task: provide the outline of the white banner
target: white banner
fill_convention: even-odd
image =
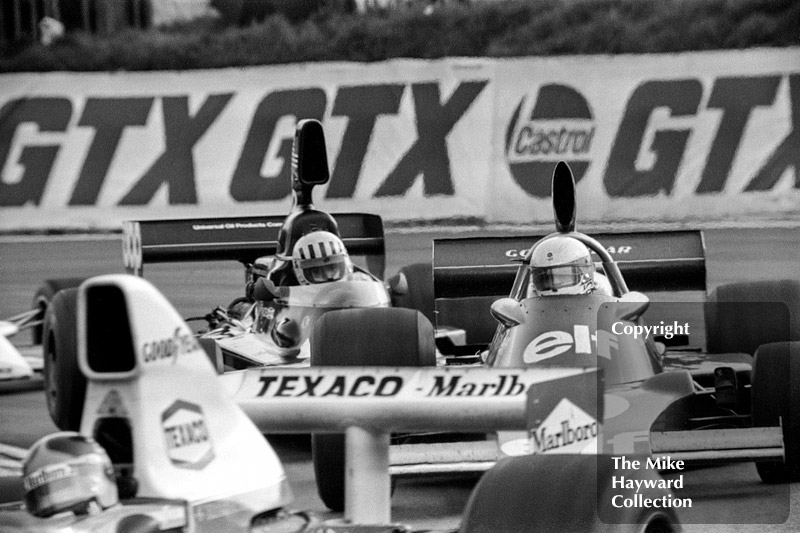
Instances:
[[[180,72],[8,74],[0,76],[0,231],[53,228],[118,229],[124,220],[137,219],[285,214],[291,204],[289,171],[290,145],[297,119],[318,118],[325,126],[332,182],[314,191],[315,204],[323,210],[377,212],[387,221],[457,219],[518,223],[550,221],[549,181],[555,161],[567,160],[578,178],[580,220],[607,223],[619,221],[684,222],[732,219],[743,216],[800,217],[800,50],[796,48],[638,56],[585,56],[565,58],[402,60],[371,64],[331,63]]]
[[[0,230],[39,227],[119,227],[123,220],[144,218],[284,214],[291,204],[289,167],[291,143],[297,119],[316,118],[325,124],[332,183],[314,191],[315,205],[326,210],[376,212],[391,220],[482,216],[485,208],[485,189],[492,162],[488,133],[491,129],[493,63],[481,60],[400,61],[371,65],[349,64],[315,64],[207,71],[99,74],[24,74],[0,76]]]
[[[779,217],[800,215],[800,50],[783,49],[645,56],[608,56],[498,61],[496,71],[497,105],[495,116],[501,135],[495,135],[495,167],[492,190],[494,194],[487,215],[488,220],[512,222],[551,221],[550,187],[553,165],[560,160],[568,161],[578,181],[579,219],[584,221],[615,222],[628,220],[689,222],[737,218],[752,215]]]

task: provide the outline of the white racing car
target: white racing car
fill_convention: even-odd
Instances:
[[[40,313],[33,310],[15,316],[0,322],[0,391],[24,390],[41,386],[42,382],[41,376],[42,364],[41,352],[38,347],[28,345],[21,347],[12,343],[12,338],[21,332],[37,326],[41,322]]]

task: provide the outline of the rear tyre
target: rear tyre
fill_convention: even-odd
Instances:
[[[39,310],[43,319],[50,304],[53,298],[59,291],[77,287],[84,281],[84,278],[59,278],[45,280],[35,293],[33,298],[32,309]],[[43,332],[44,324],[33,327],[33,344],[42,344]]]
[[[612,489],[612,479],[615,473],[612,458],[608,456],[554,454],[550,455],[537,454],[503,459],[483,476],[473,491],[467,504],[461,526],[460,533],[501,532],[599,531],[672,532],[680,530],[678,519],[672,509],[613,507],[612,501],[616,495],[621,495],[623,500],[632,496],[636,490]],[[660,477],[656,471],[644,469],[625,474],[627,479],[656,479]],[[643,489],[646,497],[657,497],[667,494],[662,491],[652,494],[647,493],[649,489]]]
[[[782,483],[800,481],[800,342],[780,342],[760,346],[756,352],[752,377],[752,418],[754,427],[758,427],[782,425],[785,454],[785,462],[760,462],[755,464],[761,480],[767,483]]]
[[[425,317],[415,310],[394,308],[372,308],[334,311],[324,314],[314,327],[311,338],[311,366],[435,366],[436,362],[433,327]],[[344,436],[336,434],[312,434],[312,457],[319,495],[326,506],[335,511],[343,512],[345,504],[345,453]]]
[[[769,343],[800,340],[800,282],[792,280],[769,280],[721,285],[709,294],[705,308],[705,314],[707,349],[709,353],[746,353],[752,355],[760,345]],[[781,302],[787,307],[773,305]]]
[[[52,299],[45,317],[43,331],[43,347],[44,365],[43,372],[46,401],[49,413],[54,423],[62,430],[79,431],[86,390],[86,380],[79,368],[77,354],[77,289],[69,289],[57,293]]]

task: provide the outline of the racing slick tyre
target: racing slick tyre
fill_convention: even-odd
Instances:
[[[711,353],[746,353],[753,355],[760,345],[769,343],[800,340],[800,282],[792,280],[767,280],[726,284],[718,287],[709,294],[705,307],[705,316],[707,351]],[[777,302],[786,304],[786,308],[776,306]]]
[[[404,275],[406,279],[408,288],[406,294],[394,295],[392,301],[392,305],[396,307],[419,310],[432,324],[434,321],[434,313],[435,305],[433,283],[433,277],[432,265],[429,263],[415,263],[401,268],[398,273]]]
[[[555,454],[536,454],[503,459],[483,475],[470,496],[463,517],[460,533],[479,533],[577,531],[609,532],[628,531],[640,533],[675,532],[681,529],[675,511],[670,507],[625,507],[622,503],[636,494],[636,489],[611,488],[616,471],[611,456]],[[657,480],[661,479],[656,470],[625,470],[625,479]],[[645,498],[661,497],[669,493],[664,489],[642,489]]]
[[[436,359],[433,326],[422,314],[415,310],[395,308],[367,308],[331,311],[323,315],[314,327],[310,341],[311,347],[311,366],[436,366]],[[342,512],[345,505],[345,451],[344,436],[335,434],[312,434],[312,457],[319,495],[324,504],[332,510]]]
[[[35,293],[32,302],[32,309],[40,311],[43,319],[53,298],[59,291],[77,287],[84,281],[84,278],[60,278],[45,280]],[[33,344],[42,344],[43,325],[38,325],[33,328]]]
[[[800,342],[779,342],[760,346],[756,352],[753,368],[751,397],[752,407],[752,421],[754,427],[774,427],[780,423],[783,433],[785,456],[784,462],[756,462],[757,471],[762,480],[767,483],[783,483],[800,481]]]
[[[43,372],[46,401],[49,413],[54,423],[62,430],[79,431],[86,389],[86,380],[79,368],[77,356],[77,289],[68,289],[55,294],[45,316],[43,334],[43,347],[44,365]]]

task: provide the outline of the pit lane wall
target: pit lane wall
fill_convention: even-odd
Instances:
[[[118,229],[126,219],[273,214],[285,214],[291,203],[289,179],[290,144],[297,118],[317,118],[325,124],[332,183],[315,191],[316,206],[329,210],[375,212],[389,221],[471,219],[495,223],[545,223],[552,220],[548,185],[555,161],[567,160],[576,174],[582,221],[605,223],[621,221],[691,223],[695,221],[800,217],[800,48],[636,56],[581,56],[560,58],[401,60],[372,64],[329,63],[181,72],[7,74],[0,77],[0,231],[53,228]]]

